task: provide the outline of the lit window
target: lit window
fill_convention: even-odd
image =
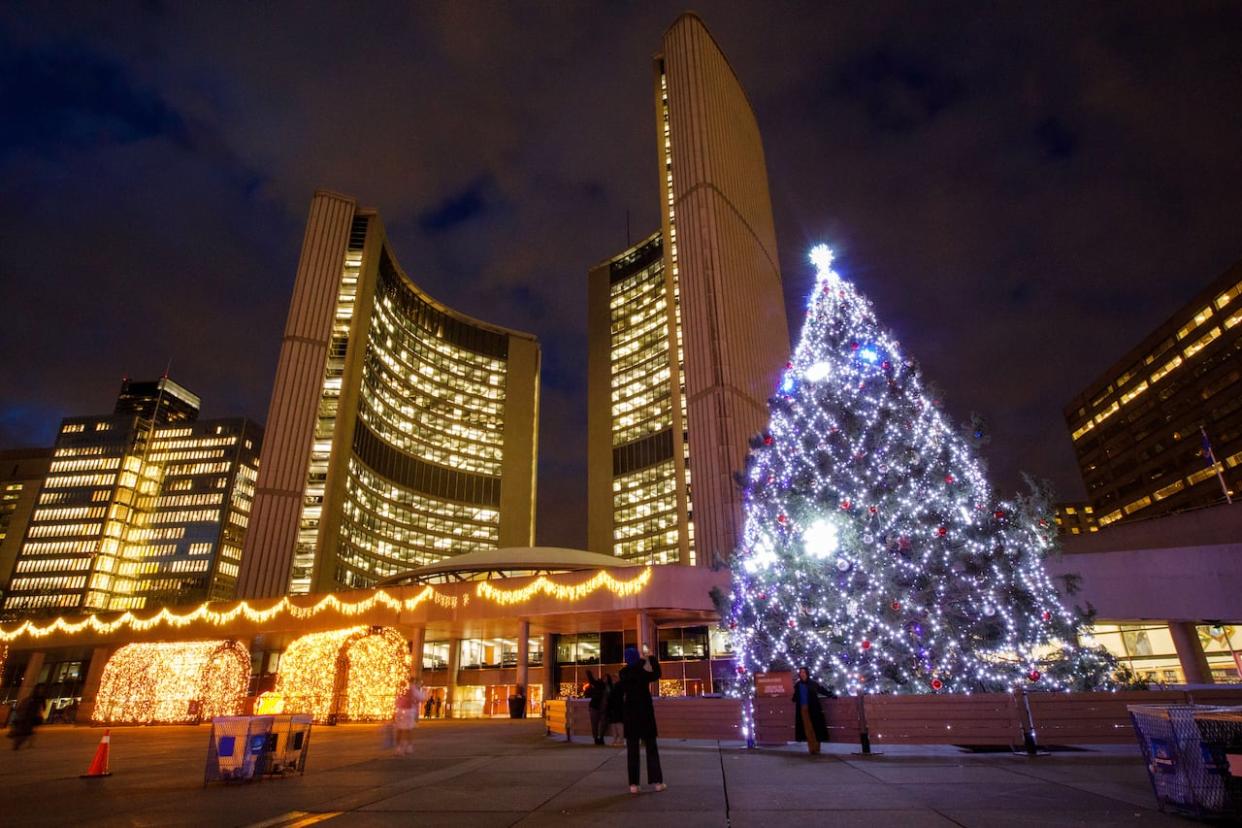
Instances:
[[[1189,322],[1178,331],[1177,336],[1178,340],[1184,339],[1187,336],[1196,328],[1212,316],[1213,311],[1210,305],[1209,305],[1196,314]]]
[[[1233,300],[1242,294],[1242,280],[1217,297],[1214,303],[1217,309],[1223,308]]]
[[[1220,327],[1214,327],[1198,339],[1188,345],[1184,349],[1184,353],[1186,357],[1190,357],[1205,347],[1221,335],[1221,331]]]

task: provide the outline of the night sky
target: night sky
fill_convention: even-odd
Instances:
[[[681,7],[638,3],[96,3],[5,4],[0,15],[0,448],[51,443],[61,416],[109,411],[122,375],[154,378],[171,359],[173,377],[204,397],[203,415],[264,418],[309,200],[315,188],[333,188],[381,211],[402,266],[429,294],[468,314],[539,335],[544,357],[539,483],[539,542],[579,547],[585,543],[586,270],[625,247],[627,209],[634,240],[658,226],[657,169],[650,59]],[[1242,253],[1242,3],[901,3],[697,4],[750,96],[764,136],[792,334],[796,335],[812,273],[805,250],[821,240],[837,249],[841,274],[855,281],[944,394],[949,413],[959,422],[976,410],[994,425],[987,460],[1001,489],[1018,488],[1022,469],[1050,479],[1065,500],[1083,495],[1061,409],[1074,395]]]

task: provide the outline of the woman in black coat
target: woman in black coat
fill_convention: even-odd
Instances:
[[[657,730],[654,709],[649,684],[660,679],[661,673],[658,660],[650,655],[648,648],[644,644],[642,657],[635,647],[627,647],[624,654],[626,665],[620,672],[617,687],[622,696],[622,711],[627,747],[627,767],[630,794],[639,793],[639,744],[640,740],[646,745],[648,782],[658,791],[665,791],[657,744]]]
[[[799,677],[794,686],[793,700],[795,704],[795,741],[807,741],[810,754],[818,754],[820,750],[820,743],[828,740],[828,735],[825,718],[819,700],[820,696],[832,698],[834,694],[818,682],[810,678],[808,667],[799,668]]]

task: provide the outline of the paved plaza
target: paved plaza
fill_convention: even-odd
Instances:
[[[546,737],[540,721],[431,721],[418,727],[415,755],[395,758],[382,750],[377,726],[322,727],[314,729],[306,775],[245,785],[202,784],[208,727],[113,728],[111,778],[81,780],[103,731],[90,728],[44,727],[32,748],[18,752],[0,748],[0,826],[301,826],[464,825],[476,828],[495,826],[598,825],[755,826],[759,825],[926,826],[1190,825],[1189,821],[1159,813],[1136,749],[1104,748],[1032,758],[1002,754],[971,754],[952,748],[887,748],[881,757],[852,756],[852,746],[831,746],[833,752],[815,759],[793,749],[746,751],[737,746],[668,740],[660,746],[669,790],[629,795],[626,786],[623,749]]]

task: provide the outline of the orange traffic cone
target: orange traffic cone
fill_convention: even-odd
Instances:
[[[86,774],[82,774],[81,778],[93,778],[106,777],[112,775],[109,766],[110,736],[110,730],[106,728],[93,760]]]

